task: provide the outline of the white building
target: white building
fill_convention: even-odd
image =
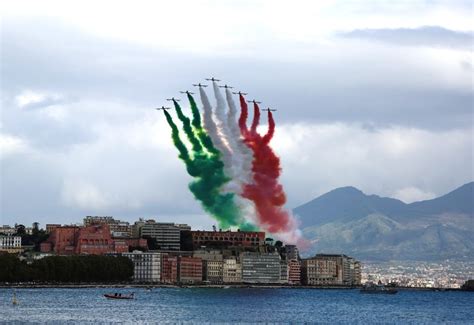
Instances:
[[[1,235],[0,238],[0,252],[16,253],[21,252],[21,237],[19,236],[5,236]]]
[[[147,252],[135,251],[131,253],[124,253],[121,255],[130,259],[134,264],[134,273],[133,280],[136,282],[160,282],[161,272],[161,253],[157,252]]]
[[[242,271],[241,264],[237,262],[235,258],[229,258],[223,260],[223,282],[226,283],[238,283],[242,282]]]

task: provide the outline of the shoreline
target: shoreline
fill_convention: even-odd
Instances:
[[[171,288],[178,289],[246,289],[250,288],[275,289],[309,289],[332,290],[358,290],[363,286],[312,286],[300,285],[256,284],[234,284],[216,285],[190,284],[182,285],[160,284],[115,283],[107,284],[102,283],[80,284],[67,283],[61,284],[54,283],[34,284],[19,284],[21,283],[8,284],[2,283],[0,285],[0,289],[42,289],[46,288],[73,289],[96,288],[115,288],[128,289],[132,288],[143,289]],[[409,287],[394,287],[395,289],[403,291],[407,290],[416,291],[463,291],[459,288],[431,288]]]

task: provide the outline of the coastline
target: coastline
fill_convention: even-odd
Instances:
[[[363,286],[317,286],[295,285],[263,284],[218,284],[220,285],[198,284],[175,285],[167,284],[149,284],[127,283],[113,283],[109,284],[99,283],[82,284],[66,283],[62,284],[52,283],[33,284],[27,283],[0,283],[0,289],[40,289],[49,288],[72,289],[95,288],[114,288],[127,289],[131,288],[144,289],[169,288],[179,288],[184,289],[188,288],[211,289],[244,289],[253,288],[276,289],[309,289],[332,290],[358,290]],[[409,287],[394,287],[398,290],[423,291],[463,291],[459,288],[431,288]]]

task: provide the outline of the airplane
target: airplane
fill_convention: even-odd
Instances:
[[[257,104],[261,104],[261,102],[257,101],[254,99],[255,100],[250,100],[246,102]]]
[[[240,91],[238,92],[233,92],[233,94],[246,95],[249,93],[244,93]]]
[[[188,91],[180,91],[180,93],[185,94],[191,95],[195,93],[193,93]]]
[[[232,86],[228,86],[226,83],[224,86],[219,86],[219,88],[221,88],[232,89],[233,87]]]
[[[193,86],[198,87],[207,87],[207,85],[204,85],[200,83],[196,84],[193,84]]]
[[[154,108],[157,110],[164,110],[162,111],[172,109],[169,107],[165,107],[163,106],[159,108]]]
[[[276,111],[278,110],[274,109],[266,108],[268,109],[263,109],[263,110],[268,112],[272,111]]]
[[[221,81],[218,79],[216,79],[213,77],[209,78],[204,79],[206,80],[216,82]]]
[[[180,99],[176,99],[173,97],[169,99],[165,99],[168,101],[177,101],[175,102],[180,101]]]

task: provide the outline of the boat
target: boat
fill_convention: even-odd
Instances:
[[[382,284],[367,283],[361,288],[360,293],[371,294],[396,294],[398,291],[395,289],[386,287]]]
[[[12,303],[14,305],[18,305],[19,303],[19,302],[16,297],[16,291],[13,292]]]
[[[127,295],[119,293],[115,293],[113,294],[104,294],[104,297],[108,299],[118,299],[127,300],[134,299],[134,293],[129,294]]]

